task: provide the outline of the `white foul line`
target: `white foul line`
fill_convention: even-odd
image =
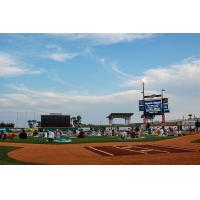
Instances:
[[[88,147],[92,149],[100,152],[106,154],[110,156],[112,156],[114,155],[105,151],[100,150],[90,146]]]
[[[151,143],[151,147],[152,146],[164,147],[168,148],[182,150],[186,150],[195,152],[199,152],[199,150],[195,149],[184,148],[180,147],[168,146],[156,145],[152,145]]]
[[[140,151],[130,150],[132,149],[126,149],[115,146],[112,146],[119,149],[124,150],[135,152],[142,154],[148,154],[148,153]]]
[[[167,153],[171,153],[169,151],[161,150],[150,148],[143,147],[131,146],[136,148],[140,148],[144,149],[140,151],[155,151]],[[152,146],[153,146],[153,145],[152,144]]]
[[[170,153],[170,152],[162,150],[160,150],[149,148],[134,146],[126,146],[128,147],[123,147],[120,149],[122,149],[131,151],[139,152],[137,151],[133,150],[128,148],[133,148],[131,147],[136,148],[138,148],[142,150],[138,151],[142,153],[145,153],[145,151],[147,155],[148,153],[147,152],[153,151],[161,152],[166,153]],[[121,147],[117,147],[119,148]]]

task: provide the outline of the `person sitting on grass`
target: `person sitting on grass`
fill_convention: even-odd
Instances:
[[[61,136],[61,134],[59,130],[57,129],[54,133],[56,138],[60,138]]]
[[[157,136],[160,135],[160,128],[158,126],[156,129],[156,134]]]
[[[165,135],[164,132],[163,128],[160,128],[160,136],[164,136]]]
[[[178,134],[176,135],[181,136],[183,135],[181,130],[178,130]]]
[[[135,130],[131,130],[130,133],[131,138],[136,138],[136,134]]]
[[[124,130],[121,135],[122,140],[123,139],[127,138],[127,132]]]
[[[46,129],[44,132],[44,134],[43,134],[45,138],[48,138],[48,132],[50,132]]]
[[[84,133],[82,129],[81,129],[78,135],[78,138],[84,138]]]
[[[115,136],[115,132],[113,128],[112,131],[112,136]]]
[[[105,131],[103,130],[101,130],[101,136],[105,136]]]
[[[76,130],[74,128],[73,133],[73,135],[76,136]]]
[[[139,138],[140,129],[139,126],[136,126],[135,131],[135,137]]]
[[[27,139],[27,134],[25,130],[23,129],[22,129],[19,135],[19,138],[22,139]]]
[[[33,131],[33,136],[37,136],[38,135],[38,131],[36,130]]]
[[[131,138],[130,133],[130,129],[129,129],[125,132],[127,132],[127,138]]]
[[[5,140],[6,140],[6,134],[7,134],[4,130],[3,133],[2,139]]]
[[[41,128],[38,133],[38,137],[42,138],[43,136],[43,130]]]
[[[55,135],[53,131],[49,131],[48,134],[48,139],[47,137],[48,141],[48,142],[52,143],[54,138],[55,138]]]
[[[4,138],[3,137],[3,135],[4,133],[2,129],[0,132],[0,139]]]

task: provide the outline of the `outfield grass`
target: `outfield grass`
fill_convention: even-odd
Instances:
[[[32,163],[28,163],[16,160],[9,157],[8,158],[8,154],[7,156],[8,152],[12,151],[17,149],[17,147],[5,146],[0,146],[0,165],[23,165],[30,164]]]
[[[127,139],[123,139],[119,137],[103,136],[87,136],[84,138],[71,138],[72,142],[68,143],[52,143],[55,144],[65,144],[86,143],[111,142],[150,142],[163,140],[175,138],[175,136],[165,136],[165,137],[150,135],[152,136],[145,136],[145,138],[139,138]],[[31,137],[26,138],[28,139],[23,139],[5,140],[0,140],[0,142],[7,142],[22,143],[26,143],[43,144],[49,144],[49,143],[46,138],[41,138]],[[52,144],[51,142],[50,144]]]
[[[119,137],[100,136],[89,136],[91,137],[79,138],[72,139],[72,143],[83,143],[100,142],[147,142],[158,141],[167,139],[176,138],[173,136],[164,137],[154,136],[145,136],[145,138],[139,138],[127,139],[123,139]]]
[[[27,139],[22,139],[16,138],[12,140],[0,140],[0,142],[5,142],[20,143],[28,143],[43,144],[47,144],[48,142],[46,138],[42,138],[32,137],[27,137]]]
[[[193,141],[191,142],[193,143],[200,143],[200,139],[198,139]]]

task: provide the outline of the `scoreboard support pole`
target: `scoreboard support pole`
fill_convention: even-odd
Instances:
[[[163,111],[162,116],[162,126],[164,129],[165,125],[165,115]]]
[[[164,130],[165,126],[165,116],[164,105],[163,101],[164,91],[166,90],[162,89],[161,91],[162,101],[162,127]]]
[[[146,124],[147,122],[147,116],[145,114],[143,118],[143,123]]]

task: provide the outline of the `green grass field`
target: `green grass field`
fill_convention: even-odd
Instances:
[[[53,144],[65,144],[86,143],[111,142],[150,142],[163,140],[175,138],[175,136],[168,136],[164,137],[151,135],[152,136],[145,136],[145,138],[139,138],[127,139],[123,139],[119,137],[103,136],[88,136],[84,138],[71,138],[72,142],[68,143],[50,143]],[[28,137],[27,139],[23,139],[5,140],[0,140],[0,142],[7,142],[22,143],[26,143],[43,144],[49,144],[49,143],[46,138]]]
[[[0,146],[0,165],[23,165],[30,164],[32,163],[28,163],[16,160],[9,157],[8,158],[8,154],[7,156],[8,152],[12,151],[17,149],[17,147],[5,146]]]
[[[200,139],[192,141],[192,143],[200,143]]]

